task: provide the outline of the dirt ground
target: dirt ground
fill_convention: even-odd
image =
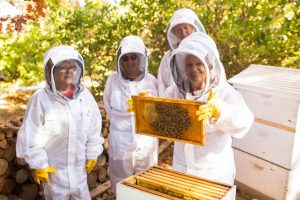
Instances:
[[[33,92],[14,92],[14,93],[7,94],[9,93],[4,93],[0,94],[0,124],[4,123],[8,120],[13,119],[17,117],[22,117],[25,113],[26,105],[29,99]],[[159,165],[167,168],[171,168],[172,164],[173,144],[172,144],[164,150],[159,156]],[[243,200],[254,199],[252,198],[248,195],[244,193],[237,190],[237,195],[236,199],[239,200]],[[107,198],[110,199],[115,199],[113,198]]]
[[[24,116],[25,111],[27,102],[30,97],[32,94],[32,92],[14,92],[14,93],[7,94],[9,93],[1,93],[0,96],[0,124],[1,124],[10,119],[21,116]]]

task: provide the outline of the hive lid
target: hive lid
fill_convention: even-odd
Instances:
[[[194,144],[203,146],[205,143],[205,128],[203,122],[197,120],[196,110],[198,110],[200,105],[206,102],[202,102],[190,100],[177,99],[165,98],[151,97],[139,96],[132,96],[133,103],[135,119],[135,123],[136,133],[169,140]]]
[[[300,69],[287,68],[270,66],[252,64],[252,65],[227,81],[235,87],[240,87],[248,89],[254,89],[255,91],[266,90],[271,93],[278,95],[283,95],[291,98],[295,98],[300,100]]]

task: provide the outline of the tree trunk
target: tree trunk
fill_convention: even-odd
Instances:
[[[103,127],[104,127],[108,128],[109,126],[109,120],[107,119],[102,121],[103,125]]]
[[[17,164],[18,165],[23,166],[27,164],[24,158],[20,158],[16,157],[16,160],[15,160]]]
[[[160,154],[168,147],[172,144],[172,142],[164,141],[160,144],[159,149],[159,154]]]
[[[0,127],[0,131],[5,133],[5,130],[7,129],[7,125],[6,127],[3,123],[3,126],[1,123]]]
[[[8,200],[8,197],[5,195],[0,195],[0,200]]]
[[[16,153],[15,148],[11,147],[7,148],[4,152],[4,154],[3,158],[9,162],[13,160],[16,156]]]
[[[15,127],[21,127],[21,126],[23,122],[23,118],[22,117],[18,117],[18,119],[14,120],[7,121],[9,122],[9,123]]]
[[[13,138],[15,134],[14,130],[10,128],[8,130],[7,128],[6,134],[6,138],[9,138],[7,139],[12,138]]]
[[[11,175],[13,168],[13,164],[10,162],[8,162],[8,166],[5,172],[2,176],[5,178],[9,177]]]
[[[100,167],[98,170],[98,177],[97,175],[98,180],[102,183],[107,180],[106,176],[107,178],[107,171],[105,167]]]
[[[23,184],[21,187],[20,198],[21,196],[22,200],[31,200],[35,199],[38,193],[38,185],[35,183],[31,184]]]
[[[105,138],[104,141],[103,148],[104,146],[104,152],[105,150],[108,154],[109,148],[109,143],[107,138]]]
[[[15,172],[13,177],[14,177],[17,183],[23,183],[27,180],[29,175],[27,170],[25,169],[21,169]]]
[[[0,149],[0,158],[3,158],[4,154],[4,150],[2,149]]]
[[[110,177],[110,167],[108,165],[107,170],[107,176]]]
[[[8,200],[22,200],[19,196],[10,194],[9,196],[8,194]]]
[[[97,186],[97,188],[96,188],[91,191],[90,192],[91,197],[94,198],[97,196],[98,196],[103,193],[111,187],[111,184],[109,180],[107,181],[106,182],[102,184]]]
[[[7,146],[7,141],[8,140],[4,139],[0,141],[0,148],[5,149],[6,149],[8,145]]]
[[[20,127],[18,127],[13,124],[16,124],[12,121],[8,121],[6,124],[6,125],[9,129],[11,131],[15,134],[19,131]]]
[[[4,139],[5,139],[5,133],[4,132],[0,132],[0,141]]]
[[[8,162],[6,160],[2,159],[0,159],[0,175],[2,175],[7,171],[8,167]]]
[[[100,110],[105,110],[104,102],[103,101],[99,101],[98,104],[99,111]]]
[[[2,176],[0,178],[0,191],[1,191],[4,185],[4,182],[5,178],[6,177]]]
[[[107,162],[107,161],[106,157],[104,153],[103,153],[99,156],[98,157],[97,162],[97,166],[105,166]]]
[[[105,138],[107,138],[108,134],[108,128],[106,127],[104,127],[102,131],[102,136]]]
[[[1,191],[1,194],[8,194],[12,193],[12,192],[15,188],[16,187],[16,183],[13,179],[9,178],[9,179],[4,180],[4,185]]]
[[[92,172],[87,175],[87,180],[89,189],[92,189],[96,187],[97,178],[97,174],[96,172]]]

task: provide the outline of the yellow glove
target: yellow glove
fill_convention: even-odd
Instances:
[[[141,92],[137,95],[145,97],[149,96],[148,92],[144,91]]]
[[[97,162],[97,160],[87,160],[86,167],[87,173],[90,173],[93,169],[95,166]]]
[[[133,112],[134,111],[133,102],[132,98],[128,98],[126,101],[128,105],[129,103],[129,108],[125,111],[129,112]],[[137,95],[145,97],[148,96],[148,92],[144,91],[141,92]]]
[[[48,168],[39,169],[35,169],[35,178],[37,183],[40,184],[40,181],[42,181],[46,183],[50,182],[49,181],[49,178],[48,173],[52,173],[57,174],[57,172],[54,168],[50,167],[46,167]]]
[[[129,104],[129,108],[125,111],[128,112],[133,112],[134,111],[133,104],[133,99],[132,98],[128,98],[126,101],[127,104]]]
[[[207,119],[209,119],[211,124],[215,124],[219,117],[221,112],[219,108],[211,101],[216,98],[216,95],[215,97],[211,88],[209,95],[207,104],[206,104],[199,106],[199,110],[196,111],[196,115],[200,116],[198,118],[199,121],[204,120],[205,123]]]

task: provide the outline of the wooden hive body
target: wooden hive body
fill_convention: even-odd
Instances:
[[[255,117],[255,121],[250,130],[244,138],[233,140],[237,170],[236,180],[241,183],[263,194],[275,199],[300,199],[300,111],[299,107],[300,103],[300,69],[294,69],[278,67],[255,65],[251,65],[250,67],[233,77],[229,81],[242,95]]]

